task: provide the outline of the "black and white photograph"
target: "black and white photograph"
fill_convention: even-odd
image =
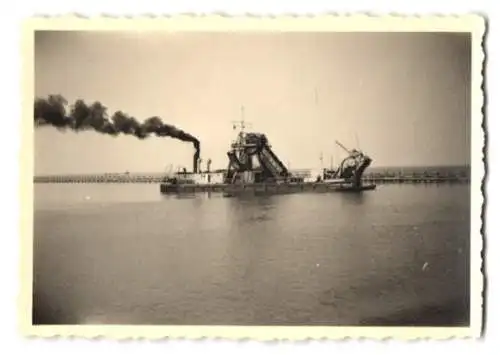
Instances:
[[[208,20],[193,19],[184,27],[175,22],[155,26],[155,19],[134,23],[134,19],[107,20],[43,20],[32,23],[26,60],[26,140],[32,140],[26,154],[32,153],[26,207],[33,227],[24,235],[26,320],[30,333],[43,332],[44,327],[79,334],[74,326],[93,326],[97,335],[105,333],[106,326],[133,326],[130,335],[142,326],[238,327],[243,336],[247,327],[269,334],[274,328],[310,336],[318,329],[359,334],[374,328],[386,335],[399,328],[433,334],[433,329],[447,329],[452,334],[478,335],[482,321],[481,222],[483,166],[482,98],[482,39],[485,21],[476,16],[450,18],[391,20],[352,19],[350,27],[332,17],[330,26],[313,26],[313,20],[280,26],[279,19],[267,19],[268,26],[231,27],[235,21],[210,28]]]

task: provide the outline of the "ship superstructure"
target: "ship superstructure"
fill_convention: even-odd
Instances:
[[[349,182],[355,187],[362,187],[362,177],[367,168],[371,165],[372,159],[361,151],[355,149],[349,150],[340,142],[336,141],[336,144],[342,148],[348,155],[346,158],[344,158],[337,169],[325,169],[323,175],[323,181],[335,181],[339,180]]]
[[[349,150],[338,141],[335,142],[349,154],[336,169],[323,169],[322,173],[316,177],[312,177],[310,173],[292,173],[274,152],[266,135],[262,133],[245,131],[245,121],[240,121],[234,128],[239,130],[227,153],[228,162],[227,170],[210,172],[211,159],[207,160],[207,168],[204,172],[200,167],[200,159],[195,162],[192,173],[185,170],[167,176],[160,190],[165,193],[188,191],[192,192],[201,191],[256,191],[271,192],[276,190],[281,192],[318,191],[361,191],[374,189],[376,185],[362,185],[362,175],[371,163],[372,159],[359,150]]]
[[[273,151],[265,134],[252,132],[250,133],[245,132],[245,124],[242,120],[240,123],[240,130],[235,141],[232,142],[231,148],[227,153],[229,161],[227,171],[224,182],[228,184],[245,183],[269,183],[300,182],[304,179],[291,174],[288,169]]]

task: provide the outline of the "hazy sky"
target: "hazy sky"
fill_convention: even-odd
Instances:
[[[470,161],[470,38],[467,34],[425,33],[218,33],[38,32],[35,39],[35,95],[43,97],[59,93],[72,103],[76,100],[99,101],[109,109],[109,115],[120,109],[142,121],[151,116],[157,116],[200,139],[202,159],[212,158],[212,168],[224,168],[228,165],[226,153],[234,136],[232,121],[241,119],[241,105],[245,107],[245,120],[251,122],[253,131],[265,133],[278,156],[292,168],[317,168],[321,152],[328,166],[332,155],[337,164],[344,154],[335,145],[336,139],[353,148],[358,146],[374,159],[373,166],[465,164]],[[168,165],[191,167],[194,150],[192,144],[168,138],[152,137],[144,141],[124,136],[115,138],[94,133],[63,133],[51,128],[41,128],[35,132],[35,174],[164,171]]]

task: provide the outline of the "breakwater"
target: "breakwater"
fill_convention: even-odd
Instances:
[[[470,175],[468,169],[442,169],[428,170],[422,169],[380,170],[375,170],[366,172],[363,178],[363,182],[370,184],[377,184],[396,183],[400,184],[407,183],[470,183]],[[165,182],[166,175],[162,173],[148,174],[125,174],[104,174],[58,175],[34,176],[34,183],[160,183]]]

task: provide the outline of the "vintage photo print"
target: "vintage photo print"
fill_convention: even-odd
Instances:
[[[483,319],[482,222],[484,165],[483,80],[485,20],[477,15],[443,16],[332,16],[234,17],[216,15],[124,18],[60,16],[28,19],[23,28],[23,73],[22,236],[22,286],[18,311],[24,335],[126,338],[330,339],[357,338],[422,338],[479,337]]]

